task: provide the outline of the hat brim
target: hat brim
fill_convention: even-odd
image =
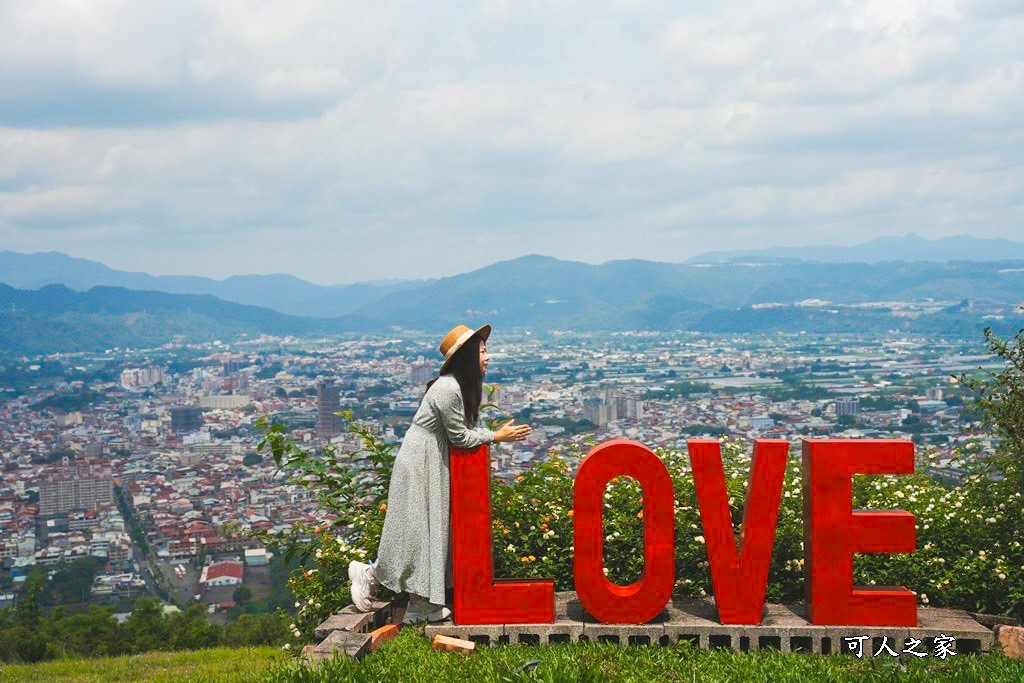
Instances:
[[[460,341],[456,342],[453,346],[449,356],[443,362],[438,371],[438,375],[442,374],[449,363],[455,356],[460,348],[471,339],[478,336],[484,341],[488,339],[491,329],[491,325],[484,325]]]

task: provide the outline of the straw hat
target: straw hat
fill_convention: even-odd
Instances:
[[[439,348],[440,353],[444,356],[444,360],[438,372],[439,375],[443,373],[447,365],[458,350],[471,338],[475,335],[479,335],[482,340],[486,341],[491,331],[491,325],[484,325],[480,328],[475,330],[460,324],[447,333],[441,342]]]

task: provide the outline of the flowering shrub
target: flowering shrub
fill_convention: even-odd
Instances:
[[[319,452],[302,449],[288,435],[288,428],[281,424],[271,424],[263,417],[256,424],[266,435],[259,445],[260,450],[269,450],[280,470],[289,472],[289,483],[309,491],[316,501],[316,510],[324,520],[318,524],[297,523],[289,531],[275,532],[252,530],[245,532],[250,536],[284,549],[286,562],[297,556],[303,565],[292,572],[288,584],[296,598],[295,611],[289,629],[294,640],[284,648],[296,652],[301,644],[312,641],[315,628],[329,616],[351,602],[347,569],[351,560],[370,561],[375,557],[386,511],[386,498],[394,457],[394,445],[386,443],[380,435],[367,425],[349,423],[348,430],[359,435],[365,447],[357,453],[338,455],[330,445]],[[343,417],[351,418],[351,413],[342,413]]]

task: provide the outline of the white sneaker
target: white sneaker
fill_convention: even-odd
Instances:
[[[413,624],[442,621],[451,617],[451,611],[446,607],[442,605],[435,605],[426,601],[415,603],[411,600],[403,618],[403,624]]]
[[[372,608],[371,599],[376,592],[380,584],[373,575],[371,566],[357,561],[351,561],[347,570],[351,583],[351,595],[353,603],[357,610],[368,613]]]

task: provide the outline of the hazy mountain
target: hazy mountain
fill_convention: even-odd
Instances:
[[[178,338],[191,341],[227,340],[241,335],[326,335],[344,332],[386,332],[396,327],[441,334],[460,322],[472,325],[487,322],[499,327],[544,330],[688,330],[729,333],[785,331],[832,332],[882,332],[892,330],[974,336],[987,321],[997,326],[1024,325],[1024,316],[1016,310],[1024,301],[1024,261],[923,263],[830,263],[776,260],[756,263],[674,264],[625,259],[596,265],[531,255],[391,293],[344,316],[331,319],[293,316],[264,308],[225,301],[209,295],[178,294],[99,286],[82,293],[58,284],[31,291],[0,285],[0,353],[84,350],[160,344]],[[931,313],[907,315],[884,302],[935,301]],[[795,306],[808,298],[834,302],[828,306]],[[841,304],[875,303],[872,308],[835,308]]]
[[[790,304],[807,299],[823,299],[839,303],[929,299],[951,301],[986,299],[1008,304],[1024,302],[1024,262],[987,263],[983,262],[868,264],[830,264],[807,262],[773,262],[754,264],[672,264],[632,260],[593,265],[534,255],[490,265],[475,271],[441,279],[415,289],[388,296],[357,312],[366,318],[405,327],[443,331],[456,321],[542,326],[548,329],[672,329],[689,327],[714,310],[736,309],[762,303]]]
[[[1024,243],[1005,239],[980,239],[965,235],[933,239],[928,239],[911,233],[903,236],[887,236],[854,246],[821,245],[797,247],[778,247],[762,249],[705,252],[690,259],[686,263],[713,263],[754,257],[761,258],[796,259],[832,263],[875,263],[889,261],[919,262],[978,261],[1000,261],[1024,259]]]
[[[350,316],[343,321],[289,316],[269,309],[223,301],[209,295],[190,295],[131,290],[113,287],[95,287],[86,292],[78,292],[61,285],[48,285],[38,290],[21,290],[0,284],[0,351],[15,353],[101,350],[118,346],[156,346],[176,339],[197,342],[236,338],[241,335],[256,336],[262,333],[277,335],[308,335],[333,334],[351,329],[362,329],[358,317]]]
[[[271,308],[280,312],[301,316],[334,317],[350,313],[389,294],[422,285],[425,281],[386,280],[348,285],[321,286],[290,275],[240,275],[221,280],[192,276],[156,276],[141,272],[120,271],[91,260],[72,257],[59,252],[24,254],[0,250],[0,282],[21,289],[33,290],[51,284],[61,284],[73,290],[86,291],[96,286],[110,286],[138,290],[185,294],[209,294],[227,301]]]

